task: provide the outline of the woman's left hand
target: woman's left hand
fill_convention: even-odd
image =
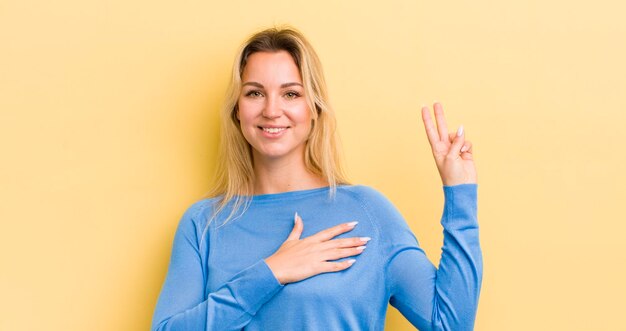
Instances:
[[[429,109],[426,105],[422,109],[422,117],[438,170],[444,186],[449,186],[472,183],[477,183],[477,177],[472,152],[472,145],[470,141],[465,140],[465,134],[462,125],[457,132],[449,134],[441,104],[436,103],[433,105],[437,126],[436,128],[431,118]]]

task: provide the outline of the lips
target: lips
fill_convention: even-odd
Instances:
[[[287,128],[263,128],[261,129],[265,131],[265,132],[272,133],[277,133],[285,130]]]
[[[289,128],[290,127],[285,126],[281,127],[277,126],[259,126],[258,128],[264,131],[265,132],[273,134],[279,133]]]

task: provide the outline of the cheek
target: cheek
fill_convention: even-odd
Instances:
[[[305,126],[306,126],[307,135],[311,133],[313,126],[312,116],[311,116],[310,112],[307,108],[302,117],[302,125]]]
[[[246,101],[239,101],[237,105],[237,118],[240,122],[242,127],[246,124],[250,122],[250,121],[253,116],[253,108],[250,104],[245,102]]]
[[[253,131],[250,127],[251,118],[250,117],[250,112],[251,114],[249,107],[245,103],[240,101],[237,107],[236,117],[239,122],[240,131],[246,140],[250,143],[250,139]]]
[[[246,103],[245,101],[240,98],[237,103],[237,111],[236,116],[237,114],[237,119],[241,121],[246,119],[246,118],[245,114],[249,112],[249,107]]]
[[[298,107],[294,107],[294,108],[291,115],[293,121],[299,124],[299,125],[310,126],[312,117],[309,109],[307,105],[303,104],[304,105],[299,105]]]

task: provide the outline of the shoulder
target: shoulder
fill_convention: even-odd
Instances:
[[[215,206],[219,198],[203,198],[205,199],[198,200],[194,202],[186,208],[181,217],[178,226],[178,232],[197,233],[199,229],[201,232],[207,224],[212,215]]]
[[[377,203],[385,202],[390,204],[390,201],[385,197],[383,193],[372,187],[364,185],[346,185],[338,188],[338,190],[362,202]]]
[[[389,199],[380,191],[372,187],[364,185],[354,185],[352,186],[344,186],[340,188],[345,194],[349,195],[369,214],[373,221],[379,224],[391,222],[394,223],[405,223],[404,219],[399,211]]]
[[[396,209],[395,208],[392,203],[383,193],[376,189],[372,187],[364,185],[353,185],[349,186],[343,186],[339,189],[344,192],[348,195],[362,204],[367,208],[382,208],[380,207]]]
[[[349,187],[344,187],[345,191],[359,201],[374,225],[379,231],[381,241],[385,244],[395,245],[400,243],[415,244],[417,241],[406,221],[399,210],[395,206],[382,192],[372,187],[361,185],[357,185]]]

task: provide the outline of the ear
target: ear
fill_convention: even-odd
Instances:
[[[238,106],[236,105],[234,109],[234,110],[236,117],[237,120],[240,121],[239,112]]]

